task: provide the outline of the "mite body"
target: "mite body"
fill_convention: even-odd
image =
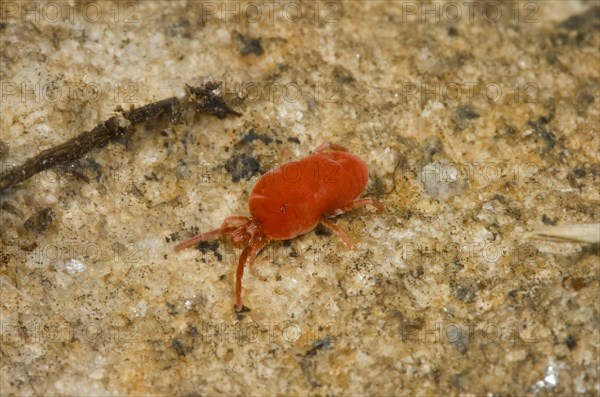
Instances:
[[[327,218],[339,215],[357,206],[371,205],[383,212],[383,205],[374,198],[357,198],[363,192],[368,180],[368,170],[366,164],[358,157],[349,153],[343,146],[327,143],[322,145],[312,154],[299,160],[285,163],[273,169],[261,177],[251,192],[249,200],[249,210],[252,217],[234,216],[226,218],[220,228],[194,237],[177,245],[174,251],[178,251],[203,241],[226,236],[237,247],[244,247],[239,259],[236,275],[236,312],[243,309],[241,296],[243,272],[246,262],[252,263],[260,251],[272,240],[287,240],[311,231],[321,222],[339,236],[349,248],[353,248],[351,241],[338,227]]]

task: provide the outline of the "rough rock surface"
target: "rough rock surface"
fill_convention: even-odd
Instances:
[[[548,395],[599,395],[599,246],[524,241],[521,235],[540,225],[599,221],[600,15],[595,1],[459,2],[447,1],[415,2],[370,1],[279,3],[191,1],[125,2],[35,2],[3,1],[0,25],[1,135],[0,160],[4,169],[98,124],[121,106],[126,109],[184,93],[184,86],[212,79],[223,82],[221,95],[243,117],[223,119],[200,115],[179,126],[164,118],[140,127],[130,139],[90,153],[74,166],[43,172],[1,196],[0,317],[0,395],[458,395],[469,396]],[[383,215],[364,207],[336,219],[357,246],[349,252],[335,234],[318,232],[267,247],[245,276],[244,299],[251,311],[238,319],[233,310],[233,283],[238,250],[213,242],[175,254],[173,244],[196,233],[218,227],[226,215],[247,213],[248,195],[259,176],[280,162],[286,146],[293,156],[303,156],[325,141],[339,142],[364,159],[370,167],[368,194],[380,198],[387,210]]]

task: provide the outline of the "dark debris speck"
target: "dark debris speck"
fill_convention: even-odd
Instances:
[[[241,310],[237,312],[237,308],[235,304],[234,305],[234,310],[239,321],[240,320],[244,319],[244,318],[246,314],[247,313],[251,311],[251,309],[244,305],[243,305]]]
[[[213,115],[223,120],[227,115],[241,116],[241,114],[231,109],[225,102],[222,97],[216,94],[215,91],[220,88],[221,83],[212,82],[208,82],[199,87],[186,85],[186,91],[190,101],[194,104],[197,111]]]
[[[462,120],[471,120],[479,118],[480,116],[479,112],[472,106],[470,105],[463,105],[459,107],[458,107],[455,113],[457,119]]]
[[[577,178],[581,178],[585,177],[586,173],[584,169],[580,168],[579,168],[572,170],[573,175]]]
[[[577,345],[577,341],[575,339],[572,335],[568,335],[568,336],[565,341],[565,343],[567,346],[569,350],[573,350],[576,346]]]
[[[588,108],[594,101],[595,97],[595,93],[594,89],[587,85],[578,90],[579,92],[577,96],[576,108],[579,115],[584,116]]]
[[[178,36],[186,38],[191,38],[192,28],[190,21],[186,19],[179,19],[169,28],[168,33],[170,37]]]
[[[33,215],[25,221],[24,226],[26,229],[35,234],[40,234],[47,230],[51,223],[55,220],[56,216],[54,212],[51,208],[46,208]]]
[[[594,7],[584,12],[573,16],[572,16],[563,21],[560,25],[562,27],[569,30],[587,31],[600,30],[600,7]]]
[[[20,217],[18,218],[23,218],[24,216],[23,212],[17,207],[10,202],[8,201],[3,201],[1,206],[0,207],[1,210],[11,214]]]
[[[176,232],[172,233],[167,237],[166,238],[167,241],[166,242],[174,241],[178,241],[180,238],[179,232]]]
[[[556,220],[549,217],[545,214],[543,214],[541,219],[544,224],[547,225],[556,225],[557,223],[557,221]]]
[[[170,302],[166,302],[167,310],[170,316],[175,316],[180,313],[179,312],[179,311],[176,304]]]
[[[453,26],[451,26],[450,28],[449,26],[447,33],[448,31],[448,36],[449,36],[453,37],[458,36],[459,33],[457,28]]]
[[[261,56],[264,52],[261,42],[259,38],[250,38],[238,33],[238,38],[242,44],[242,48],[240,49],[240,53],[245,56],[252,54],[259,56]]]
[[[186,347],[181,339],[177,338],[176,338],[172,340],[171,347],[178,355],[184,357],[186,354],[190,349]]]
[[[328,338],[323,338],[325,339],[320,339],[314,342],[310,349],[306,352],[306,356],[312,356],[316,355],[317,351],[321,350],[322,349],[331,347],[331,340]]]
[[[57,164],[56,168],[68,173],[69,173],[84,181],[89,183],[90,180],[93,179],[98,183],[103,174],[102,166],[98,163],[92,158],[83,158],[85,159],[80,159],[73,162]]]
[[[554,115],[554,113],[552,110],[547,116],[542,116],[535,120],[531,120],[527,122],[535,130],[535,135],[539,137],[545,141],[546,147],[542,151],[543,155],[548,152],[555,147],[556,143],[556,135],[547,127]]]
[[[338,82],[342,84],[347,84],[355,82],[356,80],[350,71],[344,67],[340,65],[336,65],[333,70],[333,78]]]
[[[255,140],[259,140],[263,142],[265,144],[269,144],[274,140],[265,134],[260,134],[256,133],[254,129],[250,129],[246,135],[242,138],[241,142],[244,143],[250,143],[254,141]]]
[[[0,160],[5,158],[8,156],[10,149],[10,145],[7,143],[3,141],[0,141]]]
[[[198,335],[199,333],[199,331],[197,327],[193,325],[189,325],[188,327],[187,334],[192,337],[194,337]]]
[[[429,160],[436,154],[445,152],[444,151],[443,143],[439,139],[435,138],[429,138],[423,139],[419,146],[419,151]]]
[[[332,233],[332,231],[321,223],[319,223],[314,230],[315,234],[318,236],[330,236]]]
[[[220,261],[223,259],[222,255],[219,251],[219,248],[220,244],[219,240],[215,240],[211,241],[203,241],[198,244],[198,248],[201,252],[205,254],[210,251],[212,251],[217,259]]]
[[[459,281],[454,290],[455,296],[461,300],[467,303],[471,303],[474,299],[478,288],[476,283],[472,279],[464,278]]]
[[[235,155],[228,159],[225,165],[225,168],[232,177],[233,182],[238,182],[242,179],[248,180],[258,173],[260,169],[260,164],[255,158],[248,154],[244,153]]]

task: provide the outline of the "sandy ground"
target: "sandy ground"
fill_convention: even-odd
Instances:
[[[223,81],[220,93],[243,116],[220,119],[205,115],[189,116],[178,126],[165,117],[138,128],[133,138],[94,151],[72,165],[46,171],[2,194],[0,280],[0,395],[332,395],[591,396],[599,393],[599,245],[524,241],[523,233],[542,225],[599,222],[600,10],[596,1],[459,2],[449,1],[250,2],[192,1],[95,2],[0,2],[1,163],[4,170],[99,123],[117,110],[183,94],[185,85],[212,80]],[[240,318],[233,311],[234,272],[240,251],[221,241],[175,254],[173,245],[199,232],[215,229],[228,214],[248,215],[248,194],[261,175],[280,162],[286,146],[294,157],[304,156],[326,141],[342,143],[368,163],[370,178],[365,194],[380,198],[387,212],[362,207],[335,220],[357,246],[350,252],[336,235],[322,229],[266,248],[245,275],[244,300],[251,311]]]

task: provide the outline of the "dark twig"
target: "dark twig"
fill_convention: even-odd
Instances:
[[[22,164],[0,174],[0,192],[26,180],[34,175],[57,165],[69,163],[79,159],[92,150],[102,148],[110,142],[131,134],[135,131],[135,126],[156,118],[165,113],[169,113],[173,123],[182,123],[181,106],[191,106],[195,111],[210,114],[222,119],[229,115],[241,116],[241,114],[230,109],[219,95],[214,92],[219,87],[221,83],[207,82],[203,86],[197,87],[186,85],[187,95],[181,100],[176,97],[167,98],[129,111],[123,111],[119,114],[111,117],[89,131],[85,131],[63,143],[51,148],[47,149],[28,159]]]

